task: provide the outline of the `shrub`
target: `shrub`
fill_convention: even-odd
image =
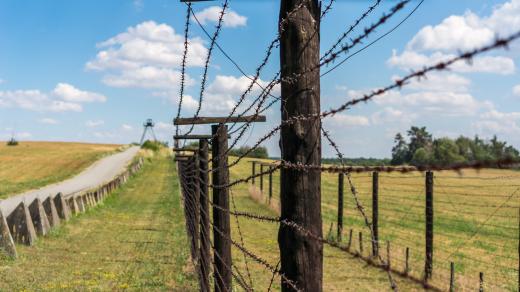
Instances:
[[[168,145],[162,142],[146,140],[141,147],[141,149],[147,149],[156,152],[167,146]]]

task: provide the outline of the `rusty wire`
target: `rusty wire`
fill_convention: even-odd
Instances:
[[[187,58],[189,43],[188,45],[189,30],[190,22],[191,6],[191,2],[188,2],[187,5],[186,20],[184,32],[184,50],[181,65],[181,71],[180,92],[178,106],[177,114],[177,118],[181,117],[180,116],[183,101],[185,86],[185,74],[186,70]],[[179,133],[179,126],[176,126],[176,135],[180,134]]]

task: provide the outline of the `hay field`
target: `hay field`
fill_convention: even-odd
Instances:
[[[476,291],[479,285],[479,272],[483,272],[486,290],[501,291],[518,291],[518,252],[520,193],[520,171],[486,169],[481,171],[447,172],[436,172],[434,182],[434,263],[432,284],[441,289],[448,289],[450,261],[455,263],[455,284],[458,291]],[[399,271],[404,271],[405,251],[408,246],[410,253],[409,269],[412,276],[422,279],[424,267],[425,233],[425,216],[424,173],[390,174],[379,174],[379,229],[382,257],[386,258],[386,242],[390,241],[392,266]],[[361,260],[326,246],[324,254],[324,287],[325,291],[366,290],[389,290],[388,282],[385,273],[368,266]],[[268,177],[264,176],[264,193],[259,195],[259,178],[253,188],[251,184],[235,186],[233,190],[238,210],[264,214],[276,215],[279,193],[279,170],[273,174],[273,199],[271,207],[267,207]],[[278,259],[277,226],[241,218],[240,223],[246,247],[269,259],[276,265]],[[353,229],[352,252],[359,252],[358,232],[363,232],[363,256],[371,256],[370,234],[355,204],[347,179],[345,179],[344,227],[342,245],[347,245],[350,229]],[[329,238],[336,239],[338,174],[322,173],[322,198],[323,234]],[[352,181],[358,192],[359,199],[370,218],[372,211],[372,173],[352,174]],[[231,180],[251,175],[251,164],[246,160],[231,169]],[[263,288],[270,274],[254,264],[252,274],[257,278],[257,285]],[[421,290],[419,286],[394,274],[402,291]],[[235,228],[233,235],[235,239],[239,239],[235,219],[231,218]],[[241,254],[236,252],[235,261],[243,261]],[[256,200],[249,198],[252,192]]]

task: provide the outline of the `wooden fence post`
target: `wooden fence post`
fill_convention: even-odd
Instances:
[[[337,225],[337,240],[340,241],[342,240],[343,222],[343,218],[344,196],[344,172],[343,174],[342,172],[338,174],[338,204]]]
[[[379,210],[378,205],[379,183],[379,172],[373,172],[372,176],[372,226],[373,232],[372,247],[373,255],[374,257],[378,256],[379,252],[379,248],[378,217]]]
[[[320,61],[320,22],[321,14],[320,1],[316,0],[289,1],[280,1],[280,22],[285,19],[280,30],[280,67],[282,80],[292,79],[298,74],[296,82],[281,82],[281,117],[282,121],[292,120],[296,116],[320,115],[320,70],[312,70]],[[321,171],[317,169],[300,170],[288,168],[281,168],[281,218],[297,224],[315,236],[323,238],[321,208]],[[321,292],[323,275],[323,243],[302,234],[293,228],[281,224],[278,237],[281,263],[281,273],[296,284],[298,288],[304,291]],[[321,119],[315,119],[297,120],[282,125],[280,133],[282,150],[281,157],[284,161],[309,165],[321,165]],[[295,290],[283,279],[280,287],[283,292]],[[294,9],[301,4],[300,9]]]
[[[226,187],[213,187],[213,203],[216,205],[213,209],[213,233],[215,253],[214,258],[214,273],[220,276],[215,278],[215,292],[227,292],[232,290],[232,271],[230,270],[232,263],[231,253],[230,228],[230,220],[229,213],[223,210],[229,210],[229,189]],[[228,154],[226,154],[228,147],[228,126],[221,124],[212,126],[212,147],[213,167],[212,180],[214,186],[223,186],[229,184]]]
[[[273,173],[272,168],[273,167],[269,166],[269,197],[268,202],[270,206],[271,202],[271,201],[273,193]]]
[[[263,164],[260,163],[260,174],[259,172],[260,176],[260,191],[263,192],[264,181],[263,178],[264,177],[263,170]]]
[[[199,261],[201,278],[200,281],[200,288],[201,292],[209,292],[210,290],[209,278],[210,268],[210,258],[211,254],[210,231],[209,204],[209,197],[208,187],[209,183],[208,178],[208,161],[209,157],[208,152],[208,141],[205,139],[199,139],[199,152],[198,150],[199,159],[200,195],[200,257]]]
[[[454,263],[452,262],[450,262],[450,281],[449,290],[450,292],[454,292],[455,290],[455,284],[454,286],[455,280]]]
[[[484,292],[485,288],[484,290],[484,274],[485,273],[481,272],[479,274],[479,292]]]
[[[192,208],[191,212],[193,213],[192,217],[193,221],[193,236],[194,256],[195,254],[194,260],[197,265],[199,264],[200,250],[199,242],[200,232],[199,226],[200,222],[200,189],[199,172],[200,174],[199,167],[199,158],[197,153],[194,153],[192,160],[194,174],[193,174],[191,179],[192,181],[193,194],[192,195]]]
[[[256,172],[255,174],[256,168],[256,162],[254,161],[252,161],[252,177],[253,175],[252,181],[252,185],[255,185],[255,182],[256,178],[255,176]]]
[[[405,264],[404,275],[406,276],[410,272],[409,261],[409,247],[406,247],[405,254]]]
[[[432,277],[433,263],[433,222],[434,218],[433,205],[433,172],[431,171],[426,172],[425,187],[426,191],[425,222],[426,222],[425,235],[426,240],[425,245],[426,246],[424,278],[425,284]]]

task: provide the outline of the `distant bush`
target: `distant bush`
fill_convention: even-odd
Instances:
[[[232,149],[229,151],[229,155],[234,156],[241,156],[247,153],[246,157],[258,158],[265,159],[269,157],[268,152],[266,147],[258,147],[252,150],[251,151],[251,147],[247,146],[243,146],[236,149]]]
[[[156,152],[168,146],[168,143],[166,143],[158,141],[154,141],[146,140],[141,147],[141,149],[145,149],[154,151],[155,152]]]
[[[7,142],[7,146],[16,146],[20,143],[18,141],[13,138]]]

